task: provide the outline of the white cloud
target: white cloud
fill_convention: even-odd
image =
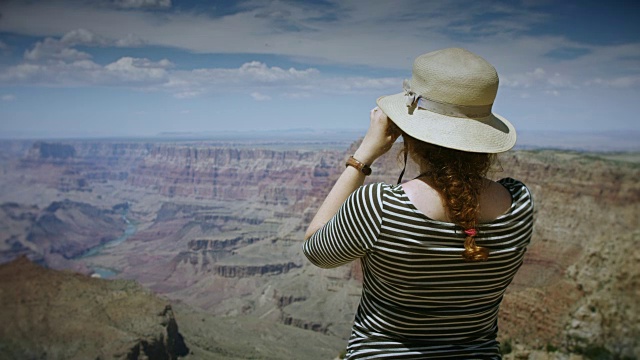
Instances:
[[[290,99],[304,99],[312,97],[312,94],[308,92],[300,91],[296,92],[284,92],[283,95],[284,96]]]
[[[168,79],[168,69],[172,64],[166,60],[155,62],[145,59],[124,57],[104,67],[90,60],[58,61],[51,61],[41,64],[25,63],[10,67],[0,72],[0,84],[10,84],[52,86],[89,86],[93,85],[106,86],[128,86],[138,88],[148,88],[165,83]]]
[[[560,94],[558,90],[563,89],[579,89],[570,76],[558,73],[550,74],[541,68],[536,68],[535,70],[523,73],[503,76],[500,79],[501,84],[509,88],[523,90],[527,89],[526,97],[530,97],[532,89],[556,96]]]
[[[124,38],[116,39],[109,39],[95,34],[85,29],[80,28],[68,32],[59,39],[49,37],[35,43],[32,49],[24,51],[24,59],[37,62],[50,59],[68,61],[92,59],[91,55],[85,52],[73,48],[76,46],[95,46],[104,47],[108,46],[125,47],[138,46],[144,44],[144,41],[132,34],[128,34]]]
[[[536,83],[543,81],[547,76],[545,70],[541,68],[536,68],[535,70],[523,73],[504,76],[501,76],[500,79],[501,84],[506,86],[514,88],[528,88],[532,86]]]
[[[125,36],[114,41],[113,40],[113,45],[117,47],[137,47],[142,46],[147,44],[147,42],[138,36],[133,34],[126,34]]]
[[[75,49],[74,46],[122,46],[139,42],[134,36],[116,40],[106,38],[81,28],[68,32],[59,39],[50,37],[35,43],[31,49],[27,49],[24,54],[24,62],[0,69],[0,83],[28,85],[59,86],[87,86],[94,85],[148,87],[165,83],[168,79],[168,71],[173,65],[169,60],[165,59],[156,62],[143,58],[123,57],[112,63],[103,66],[93,61],[89,53]]]
[[[202,94],[202,92],[200,91],[179,91],[181,92],[176,92],[172,95],[176,98],[180,99],[193,98],[198,96]]]
[[[144,84],[149,83],[163,83],[168,77],[167,69],[173,65],[166,58],[158,62],[154,62],[147,59],[141,58],[123,57],[116,61],[107,65],[103,68],[105,77],[109,81],[115,81],[124,84],[133,83],[135,84],[140,83]]]
[[[66,61],[75,60],[90,59],[92,55],[72,48],[67,47],[67,45],[56,39],[51,38],[47,38],[43,41],[37,42],[31,50],[26,50],[24,54],[24,59],[32,61],[37,61],[45,59],[54,59]]]
[[[146,44],[176,48],[198,53],[273,54],[292,58],[311,65],[359,65],[410,70],[412,60],[421,53],[449,46],[463,46],[485,57],[498,68],[502,78],[524,86],[569,86],[586,81],[586,76],[608,78],[612,69],[623,67],[632,60],[636,67],[638,54],[639,44],[620,45],[613,47],[581,44],[561,36],[532,36],[533,29],[549,20],[551,16],[537,9],[504,2],[480,3],[469,0],[450,2],[432,2],[427,6],[416,6],[413,0],[382,1],[330,0],[324,4],[311,4],[303,2],[265,1],[241,1],[236,4],[239,11],[222,16],[213,10],[209,13],[190,11],[140,11],[144,7],[170,8],[171,0],[108,0],[122,8],[96,6],[90,2],[53,1],[35,2],[8,2],[0,5],[3,18],[0,24],[0,31],[49,37],[67,34],[60,40],[69,47],[79,44],[90,46],[138,46]],[[558,48],[582,48],[588,50],[587,54],[576,59],[561,62],[545,55]],[[550,79],[551,85],[527,77],[526,72],[541,67],[550,74],[563,74],[563,79]],[[59,50],[50,55],[69,58],[86,58],[86,54]],[[35,52],[32,56],[44,56]],[[31,19],[28,23],[20,19]]]
[[[109,64],[103,65],[93,62],[91,54],[74,48],[78,46],[122,46],[142,43],[140,38],[132,35],[116,40],[102,36],[81,27],[65,33],[60,39],[49,38],[36,42],[32,48],[25,51],[23,63],[0,70],[0,83],[30,85],[57,86],[121,86],[150,91],[164,91],[179,99],[194,98],[208,93],[225,92],[249,93],[258,101],[272,98],[275,93],[288,97],[309,97],[319,93],[345,94],[373,92],[379,93],[400,93],[402,79],[394,77],[328,76],[312,67],[302,69],[293,67],[283,68],[256,61],[244,63],[237,68],[204,68],[192,70],[177,70],[171,61],[165,59],[155,62],[148,59],[125,56]],[[582,57],[560,68],[548,59],[539,62],[541,66],[522,72],[508,72],[501,74],[501,85],[521,91],[527,90],[526,97],[536,93],[559,94],[558,90],[579,88],[578,83],[584,86],[633,87],[639,85],[638,76],[598,77],[588,80],[580,80],[571,67],[573,63],[586,61]],[[599,62],[611,61],[615,58],[628,58],[638,53],[633,48],[621,46],[614,49],[615,55],[594,51]],[[541,41],[530,39],[528,43],[533,51],[544,52],[549,50],[549,41]],[[278,17],[271,13],[263,17]]]
[[[60,39],[60,43],[65,44],[68,46],[82,45],[93,46],[106,46],[110,44],[110,41],[104,37],[97,35],[92,32],[85,29],[80,28],[71,31],[67,33]]]
[[[117,0],[113,3],[117,6],[124,8],[169,8],[172,4],[171,0]]]
[[[238,4],[240,11],[222,16],[195,11],[165,12],[149,12],[92,6],[87,2],[12,2],[0,7],[4,15],[0,30],[36,36],[53,36],[74,29],[88,29],[106,39],[123,39],[132,34],[152,45],[172,47],[203,53],[267,53],[302,58],[315,63],[362,64],[406,69],[414,57],[426,51],[453,45],[460,45],[465,42],[452,39],[459,35],[475,40],[466,45],[484,44],[498,36],[508,36],[499,42],[510,41],[512,51],[521,50],[512,35],[529,29],[545,19],[542,15],[505,4],[481,4],[472,1],[454,2],[433,2],[426,6],[416,6],[413,0],[383,1],[331,0],[329,4],[310,4],[303,2],[259,1],[245,1]],[[134,7],[153,5],[169,7],[170,3],[166,1],[123,0],[118,4]],[[494,17],[484,15],[501,13],[508,21],[497,22]],[[18,19],[31,18],[28,25]],[[452,34],[442,33],[445,28]],[[459,24],[474,24],[468,27]]]
[[[314,83],[323,81],[319,71],[313,68],[303,69],[272,67],[260,62],[254,61],[243,64],[237,68],[204,68],[187,71],[181,70],[171,72],[168,81],[163,85],[163,89],[172,92],[176,98],[185,98],[197,96],[209,92],[237,92],[255,94],[259,95],[251,95],[258,100],[266,100],[263,95],[265,90],[270,92],[277,91],[283,92],[298,89],[312,87]]]
[[[110,46],[121,47],[137,47],[146,44],[146,42],[136,35],[131,33],[126,34],[119,38],[109,38],[98,35],[88,30],[81,28],[70,31],[67,33],[60,39],[60,43],[64,44],[71,47],[79,45],[99,47],[106,47]]]
[[[0,99],[5,102],[11,102],[15,100],[16,100],[16,96],[12,94],[5,94],[1,96]]]
[[[127,87],[140,90],[166,92],[179,99],[193,98],[210,93],[242,93],[249,94],[257,101],[269,100],[276,94],[288,97],[309,97],[315,94],[347,94],[373,92],[397,93],[401,91],[402,78],[373,78],[358,76],[328,76],[313,68],[300,69],[292,67],[283,68],[256,61],[247,62],[236,68],[203,68],[191,70],[176,69],[173,63],[166,59],[154,61],[145,58],[123,57],[105,66],[83,56],[62,56],[63,52],[58,48],[49,45],[62,43],[54,41],[39,43],[26,57],[28,61],[0,70],[0,84],[14,85],[61,86],[71,87],[104,86]],[[62,50],[75,50],[72,48],[65,48]]]
[[[556,73],[552,76],[550,76],[545,80],[550,87],[558,89],[567,89],[571,88],[575,89],[579,87],[574,84],[573,80],[569,76],[558,73]]]
[[[258,92],[254,92],[250,94],[252,98],[257,101],[264,101],[271,100],[271,97],[267,95]]]
[[[172,2],[159,0],[110,1],[125,9],[115,9],[111,6],[91,6],[86,2],[9,2],[0,6],[3,16],[0,31],[47,37],[25,52],[25,62],[0,71],[0,81],[70,86],[97,84],[167,91],[177,98],[188,98],[219,91],[237,91],[244,94],[277,92],[288,97],[312,96],[320,92],[354,93],[372,90],[401,92],[401,79],[390,77],[375,78],[362,76],[329,77],[310,65],[344,65],[382,69],[403,69],[409,77],[412,59],[423,52],[449,46],[464,46],[488,59],[499,71],[503,86],[532,94],[555,90],[576,89],[580,86],[637,87],[636,73],[612,75],[612,69],[637,69],[640,48],[637,43],[608,46],[583,45],[559,36],[532,36],[528,30],[547,21],[546,14],[504,3],[440,2],[415,8],[412,1],[386,1],[330,0],[331,4],[311,5],[303,2],[247,1],[238,3],[239,12],[224,15],[189,12],[143,11],[144,7],[169,8]],[[199,53],[250,53],[273,54],[308,64],[287,69],[250,61],[236,68],[205,68],[193,70],[177,70],[159,63],[149,67],[133,57],[123,57],[112,64],[102,65],[93,61],[89,50],[76,46],[125,47],[145,44],[177,48]],[[583,48],[588,50],[584,56],[561,61],[545,55],[558,48]],[[32,18],[28,25],[18,19]],[[482,17],[492,12],[502,16]]]
[[[242,65],[238,70],[236,74],[242,78],[250,78],[257,82],[264,83],[286,82],[310,77],[320,73],[315,69],[311,68],[306,70],[298,70],[294,68],[284,69],[277,67],[269,67],[264,63],[253,61]]]
[[[325,75],[315,68],[300,69],[292,68],[284,69],[276,66],[270,67],[264,63],[254,61],[246,63],[235,69],[223,68],[207,68],[188,71],[175,71],[171,73],[169,81],[162,87],[166,90],[172,91],[175,97],[182,98],[197,96],[209,92],[248,92],[255,99],[259,101],[271,99],[275,93],[291,98],[303,98],[313,96],[313,94],[347,94],[373,92],[378,93],[382,91],[390,93],[402,92],[402,78],[373,78],[349,76],[338,77]]]
[[[633,75],[627,76],[616,77],[608,79],[596,78],[585,82],[585,86],[602,86],[612,88],[619,88],[624,89],[636,87],[640,87],[640,75]]]
[[[383,90],[387,89],[397,93],[402,92],[402,79],[389,77],[381,78],[351,77],[344,77],[340,78],[333,78],[326,81],[325,86],[330,91],[353,92],[357,92],[365,90]]]

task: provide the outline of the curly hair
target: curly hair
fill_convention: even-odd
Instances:
[[[468,261],[482,261],[487,259],[489,255],[488,249],[476,245],[475,238],[477,231],[480,192],[483,186],[484,179],[496,158],[495,154],[467,152],[443,147],[423,142],[403,133],[404,147],[401,153],[410,155],[420,166],[425,172],[421,174],[427,181],[440,195],[447,215],[450,221],[460,226],[466,236],[464,244],[463,258]]]

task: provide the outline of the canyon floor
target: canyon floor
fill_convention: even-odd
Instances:
[[[21,256],[50,269],[71,271],[86,277],[108,277],[90,285],[99,287],[114,280],[139,284],[170,307],[189,353],[183,357],[198,359],[328,359],[337,357],[345,347],[360,292],[361,271],[357,263],[332,270],[316,269],[305,260],[300,250],[304,229],[343,167],[344,159],[353,151],[351,142],[293,141],[254,140],[250,141],[164,140],[114,140],[0,141],[0,262],[9,264]],[[537,209],[534,236],[524,264],[504,298],[500,316],[500,338],[506,358],[530,359],[635,358],[640,356],[639,304],[640,290],[640,230],[638,226],[640,191],[640,153],[595,153],[543,150],[518,150],[502,155],[493,178],[512,177],[524,181],[532,190]],[[395,181],[400,170],[395,149],[378,162],[370,181]],[[4,324],[20,324],[20,320],[9,316],[5,305],[0,317]],[[0,349],[18,341],[5,331],[0,339]],[[58,291],[67,280],[61,280],[50,291]],[[54,306],[41,316],[56,316]],[[19,295],[1,297],[7,304]],[[0,295],[13,294],[6,288],[1,288]],[[19,305],[20,311],[30,311],[27,304]],[[411,166],[405,179],[416,173]],[[39,309],[48,304],[32,303]]]

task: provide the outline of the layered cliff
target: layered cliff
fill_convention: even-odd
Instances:
[[[4,206],[5,217],[13,217],[14,230],[35,222],[47,207],[62,195],[75,203],[87,204],[100,211],[111,211],[116,204],[129,202],[130,216],[138,225],[138,231],[121,244],[83,262],[116,270],[121,278],[132,279],[168,297],[229,318],[248,318],[310,330],[339,339],[347,338],[359,297],[362,274],[357,263],[331,270],[321,270],[310,265],[299,251],[304,229],[342,169],[345,157],[353,151],[314,151],[302,149],[224,145],[201,142],[72,142],[10,147],[27,150],[16,163],[5,163],[2,184],[7,191],[0,200],[16,203]],[[621,156],[547,151],[515,151],[501,157],[501,169],[491,176],[523,179],[533,191],[536,207],[535,233],[523,267],[506,294],[500,316],[501,341],[532,351],[558,350],[583,354],[595,348],[612,356],[639,356],[638,302],[638,217],[640,190],[638,161]],[[395,182],[400,170],[395,149],[374,165],[374,174],[367,181]],[[43,237],[39,242],[15,242],[13,235],[5,239],[4,246],[17,254],[47,245]],[[405,180],[417,174],[414,166],[410,164]],[[74,253],[60,245],[60,253]],[[71,216],[66,216],[63,224],[71,224]],[[113,226],[113,232],[122,232],[122,227]]]
[[[191,146],[155,146],[137,167],[129,175],[128,182],[135,186],[156,189],[162,195],[236,201],[247,201],[277,205],[290,205],[304,198],[315,189],[324,187],[329,172],[327,168],[337,160],[335,152],[322,151],[318,152],[280,151],[265,149],[254,149],[214,148]]]
[[[335,151],[285,150],[231,146],[214,143],[198,142],[169,143],[161,142],[70,141],[57,143],[35,142],[20,161],[19,170],[26,173],[47,171],[50,175],[36,181],[64,192],[73,191],[91,191],[96,184],[112,181],[121,181],[134,187],[149,189],[155,193],[171,197],[260,202],[275,205],[291,205],[326,185],[326,180],[341,154]]]
[[[537,218],[534,238],[523,267],[507,295],[501,316],[502,327],[504,337],[510,337],[540,347],[560,348],[582,353],[599,348],[610,356],[635,357],[640,356],[640,306],[636,300],[640,293],[638,283],[640,279],[640,250],[637,245],[640,240],[637,218],[640,208],[640,166],[636,163],[577,153],[557,153],[549,151],[518,152],[503,159],[503,167],[511,169],[532,187],[536,200]]]
[[[22,255],[26,256],[38,262],[54,268],[68,268],[72,267],[78,270],[82,270],[82,266],[77,267],[71,260],[85,253],[91,249],[118,238],[124,230],[126,225],[118,208],[104,209],[98,208],[89,204],[66,199],[61,201],[54,201],[42,210],[35,205],[27,206],[13,202],[0,204],[0,228],[4,229],[0,235],[0,262],[5,262]]]

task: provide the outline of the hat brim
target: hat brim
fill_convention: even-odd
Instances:
[[[507,151],[515,145],[516,139],[516,131],[512,124],[507,120],[499,115],[495,114],[482,118],[474,119],[447,116],[420,108],[414,110],[413,114],[409,113],[405,100],[404,93],[394,94],[395,95],[383,96],[377,99],[377,105],[399,128],[412,137],[425,142],[445,147],[469,152],[488,153],[498,153]]]

